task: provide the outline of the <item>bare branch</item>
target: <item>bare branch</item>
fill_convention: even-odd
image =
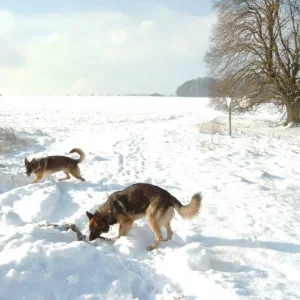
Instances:
[[[251,109],[251,106],[274,100],[285,106],[287,113],[287,122],[300,122],[299,116],[300,106],[300,89],[299,85],[300,67],[300,0],[215,0],[212,5],[218,16],[218,21],[213,30],[210,48],[205,57],[206,62],[212,74],[219,80],[219,86],[214,87],[212,103],[216,104],[219,100],[223,104],[224,97],[230,95],[234,100],[236,112],[245,112]],[[244,103],[247,98],[247,104]]]

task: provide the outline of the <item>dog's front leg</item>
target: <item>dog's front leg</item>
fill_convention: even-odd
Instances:
[[[130,220],[125,222],[124,222],[120,224],[119,225],[119,233],[117,238],[120,238],[122,236],[126,236],[129,231],[132,227],[133,223],[134,222]]]
[[[36,177],[36,179],[31,183],[36,183],[40,181],[43,177],[43,175],[45,175],[46,163],[42,161],[39,166],[37,170],[35,171]]]
[[[35,179],[32,183],[33,184],[39,182],[42,178],[42,176],[41,175],[37,175]]]

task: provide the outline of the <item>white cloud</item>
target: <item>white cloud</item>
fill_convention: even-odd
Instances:
[[[207,48],[210,29],[214,20],[214,16],[198,17],[162,9],[147,16],[146,20],[142,20],[137,16],[131,16],[115,12],[71,13],[63,15],[24,16],[0,11],[0,48],[6,49],[6,58],[0,60],[0,93],[17,95],[40,94],[62,95],[71,94],[120,94],[133,92],[142,93],[156,92],[169,93],[174,92],[177,86],[186,80],[199,76],[204,75],[203,56]]]
[[[11,30],[15,20],[13,14],[8,11],[0,10],[0,36],[7,33]]]
[[[155,26],[155,22],[150,20],[145,20],[140,23],[140,28],[142,32],[145,32],[150,30]]]
[[[125,30],[117,29],[119,30],[114,30],[110,31],[110,35],[111,37],[112,43],[118,45],[122,44],[125,40],[127,36],[127,32]]]
[[[49,35],[48,34],[47,41],[50,44],[54,43],[58,43],[63,40],[64,36],[61,34],[57,33],[53,33]]]

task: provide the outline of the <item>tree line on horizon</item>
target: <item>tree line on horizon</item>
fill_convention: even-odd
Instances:
[[[212,92],[218,81],[219,80],[211,77],[200,77],[196,79],[192,79],[185,82],[176,89],[176,96],[181,97],[211,97],[213,93]]]

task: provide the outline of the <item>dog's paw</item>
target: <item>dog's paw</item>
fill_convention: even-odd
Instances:
[[[154,244],[150,245],[146,247],[147,251],[151,251],[157,248],[158,247]]]

